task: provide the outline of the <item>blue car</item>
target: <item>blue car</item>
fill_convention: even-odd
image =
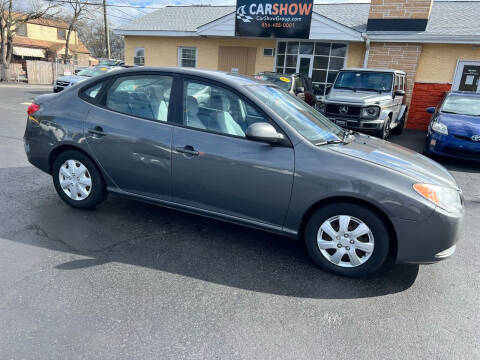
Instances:
[[[433,114],[428,128],[428,132],[424,151],[426,155],[439,155],[454,158],[480,161],[480,93],[462,92],[449,92],[438,107],[428,107],[426,111]]]

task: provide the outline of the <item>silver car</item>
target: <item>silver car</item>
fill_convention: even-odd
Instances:
[[[381,69],[347,68],[340,71],[334,83],[327,93],[317,104],[317,109],[338,125],[347,128],[371,134],[382,139],[386,139],[392,134],[400,135],[405,127],[408,108],[406,104],[406,90],[407,82],[405,72],[399,70]]]
[[[123,67],[118,66],[114,67],[106,66],[97,66],[95,67],[91,67],[82,69],[77,73],[73,75],[67,75],[57,78],[54,83],[53,88],[53,92],[59,92],[63,90],[68,87],[72,86],[78,83],[86,80],[95,76],[101,75],[107,72],[117,70],[123,69]]]
[[[313,261],[326,270],[342,275],[355,277],[367,275],[377,270],[389,256],[402,263],[431,263],[452,256],[461,228],[464,211],[461,191],[452,176],[439,164],[417,153],[375,138],[342,129],[300,100],[275,85],[235,74],[183,68],[136,68],[119,71],[88,80],[59,94],[38,96],[29,108],[24,141],[29,162],[52,176],[54,185],[60,197],[70,206],[81,209],[96,207],[111,192],[135,199],[273,232],[304,241]]]

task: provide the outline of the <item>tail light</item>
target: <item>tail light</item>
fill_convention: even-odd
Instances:
[[[28,107],[27,111],[28,115],[31,115],[38,111],[40,108],[41,107],[37,104],[33,103]]]

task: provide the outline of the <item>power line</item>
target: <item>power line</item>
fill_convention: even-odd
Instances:
[[[117,11],[125,15],[130,17],[131,20],[135,19],[135,16],[132,15],[118,8],[113,8],[115,9],[111,9]],[[110,14],[111,16],[111,13]]]
[[[141,10],[137,8],[132,8],[135,10],[143,14],[147,15],[148,13]],[[123,3],[128,5],[129,6],[131,5],[125,0],[119,0]]]

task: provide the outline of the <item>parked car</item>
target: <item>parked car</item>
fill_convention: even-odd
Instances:
[[[346,276],[364,276],[378,269],[390,254],[399,263],[431,263],[453,255],[464,215],[461,192],[453,177],[442,166],[420,154],[372,137],[342,129],[305,103],[276,85],[241,75],[185,68],[132,68],[102,75],[57,94],[38,96],[29,108],[24,140],[28,161],[52,176],[54,186],[60,197],[70,206],[82,209],[94,207],[102,202],[109,192],[304,240],[312,259],[323,269]],[[199,84],[210,88],[202,106],[194,96],[199,90]]]
[[[296,96],[303,100],[311,106],[315,106],[316,102],[316,97],[313,90],[312,83],[311,79],[301,74],[282,74],[271,72],[261,72],[257,74],[256,73],[255,78],[260,80],[267,81],[274,84]]]
[[[76,67],[74,70],[74,75],[76,75],[81,71],[86,70],[84,69],[88,69],[88,67]]]
[[[347,68],[340,71],[333,85],[317,106],[319,111],[338,125],[348,129],[352,129],[371,134],[382,139],[386,139],[392,134],[401,134],[406,124],[406,114],[408,110],[406,103],[406,88],[407,84],[405,71],[382,69]]]
[[[429,126],[424,151],[428,155],[438,155],[455,158],[459,158],[480,161],[480,94],[469,92],[451,92],[446,95],[441,103],[436,107],[427,108],[427,112],[433,114]]]
[[[74,75],[68,75],[57,78],[54,84],[53,88],[53,92],[57,92],[61,91],[70,86],[71,86],[95,76],[97,76],[109,71],[115,70],[122,69],[122,67],[118,66],[111,67],[102,65],[103,66],[99,66],[87,68],[80,71]]]

